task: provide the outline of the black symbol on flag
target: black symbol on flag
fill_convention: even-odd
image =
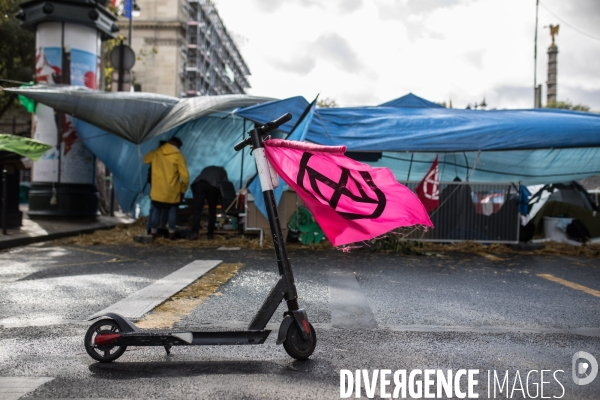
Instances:
[[[334,181],[312,168],[308,166],[308,161],[314,155],[304,151],[301,161],[297,179],[297,184],[304,189],[307,193],[316,198],[318,196],[329,204],[339,215],[346,219],[352,220],[359,219],[374,219],[379,217],[384,211],[386,204],[386,198],[384,193],[375,185],[370,174],[365,171],[356,171],[359,173],[366,184],[375,194],[377,198],[373,199],[366,194],[362,186],[350,172],[347,168],[340,167],[342,172],[338,183]],[[376,208],[370,215],[366,215],[340,211],[336,209],[342,196],[346,196],[357,203],[362,203],[377,204]],[[329,200],[322,193],[318,186],[317,182],[321,182],[334,190],[333,194]],[[360,195],[353,194],[347,187],[349,179],[353,181],[359,191]],[[308,174],[311,190],[307,189],[304,185],[304,180],[305,174]]]

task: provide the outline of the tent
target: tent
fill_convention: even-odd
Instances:
[[[174,97],[138,92],[100,92],[73,86],[55,86],[37,85],[29,87],[5,89],[28,97],[76,117],[75,124],[79,137],[86,145],[107,167],[113,174],[116,199],[123,211],[135,215],[145,214],[149,206],[147,178],[148,166],[142,163],[143,155],[157,147],[160,141],[177,135],[183,142],[182,153],[187,161],[191,179],[198,175],[205,166],[216,164],[225,166],[230,180],[238,187],[255,174],[254,160],[249,155],[250,148],[240,152],[233,151],[234,144],[241,140],[246,131],[252,128],[251,123],[230,113],[236,108],[254,105],[272,100],[271,98],[241,95],[228,95],[179,99]],[[189,190],[186,197],[192,197]]]
[[[386,107],[409,108],[443,108],[443,106],[432,102],[415,95],[411,93],[393,100],[387,102],[380,105],[380,107]]]
[[[600,174],[600,115],[580,112],[549,109],[511,110],[470,110],[448,109],[410,94],[377,107],[318,108],[305,140],[326,145],[346,145],[349,151],[374,154],[376,158],[368,164],[390,168],[399,181],[420,180],[426,173],[437,155],[439,155],[440,181],[452,181],[455,177],[472,182],[522,182],[529,185],[575,180]],[[253,113],[251,109],[237,110],[237,114],[259,123],[268,121],[263,116],[269,107],[272,116],[287,112],[283,103],[273,102],[263,105],[261,113]]]
[[[306,134],[306,140],[325,145],[346,145],[349,151],[373,156],[370,165],[390,168],[399,181],[421,180],[438,154],[441,181],[452,181],[455,177],[472,182],[522,182],[526,184],[541,184],[573,180],[600,174],[600,114],[545,109],[523,110],[468,110],[448,109],[410,94],[375,107],[325,108],[317,109]],[[247,151],[237,153],[231,148],[253,124],[249,122],[264,123],[291,111],[295,119],[282,126],[283,132],[290,132],[308,103],[303,97],[297,97],[281,100],[241,95],[217,96],[182,99],[145,93],[102,93],[76,87],[35,86],[11,90],[73,115],[79,119],[76,125],[82,139],[94,154],[100,158],[114,174],[117,198],[124,211],[137,212],[147,190],[146,183],[147,167],[141,163],[142,156],[157,146],[160,140],[174,136],[180,137],[184,143],[182,151],[187,160],[192,178],[208,165],[215,164],[225,165],[231,180],[240,188],[255,172],[253,161]]]

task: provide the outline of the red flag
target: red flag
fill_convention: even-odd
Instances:
[[[438,157],[437,155],[430,169],[416,189],[416,193],[427,211],[430,212],[437,208],[439,204],[439,182],[438,161]]]
[[[278,174],[294,189],[310,210],[331,243],[335,246],[372,239],[396,228],[415,225],[432,226],[429,216],[416,195],[409,189],[398,183],[390,170],[386,168],[373,168],[344,156],[345,146],[323,146],[288,140],[272,139],[264,142],[266,156]]]

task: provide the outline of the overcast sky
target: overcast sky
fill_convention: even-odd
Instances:
[[[225,0],[215,0],[218,11],[229,32],[240,43],[240,50],[250,69],[251,94],[283,98],[300,95],[310,100],[320,92],[322,98],[332,98],[341,106],[377,105],[411,92],[434,102],[452,101],[454,108],[462,108],[485,99],[489,108],[529,108],[533,107],[535,0]],[[543,104],[546,104],[547,49],[551,42],[548,24],[560,24],[560,32],[556,39],[558,49],[558,100],[587,105],[600,112],[600,0],[541,0],[539,10],[537,82],[543,85]]]

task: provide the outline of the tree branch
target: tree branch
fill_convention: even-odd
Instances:
[[[2,117],[7,110],[13,105],[15,98],[16,100],[17,95],[13,93],[9,93],[8,96],[9,97],[7,102],[3,105],[0,108],[0,119],[2,119]]]

